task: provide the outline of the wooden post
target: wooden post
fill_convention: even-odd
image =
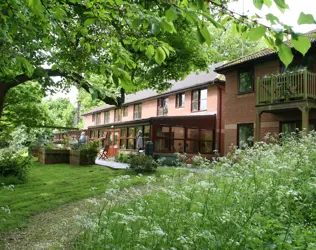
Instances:
[[[256,122],[255,126],[256,124],[255,129],[255,142],[257,142],[261,140],[261,116],[262,112],[260,111],[256,111]]]
[[[303,74],[304,91],[303,95],[305,101],[306,99],[307,101],[308,96],[307,85],[308,81],[307,80],[307,70],[305,67]]]
[[[306,107],[301,108],[302,116],[302,130],[304,135],[308,134],[309,130],[309,112],[310,108],[306,106]]]
[[[260,101],[260,93],[261,95],[260,91],[261,92],[259,88],[260,88],[260,79],[261,78],[257,77],[256,86],[256,104],[258,105]]]
[[[276,78],[274,77],[276,76],[272,76],[271,81],[270,90],[271,96],[270,103],[273,103],[274,101],[274,92],[276,91],[275,87],[276,87],[274,83]]]

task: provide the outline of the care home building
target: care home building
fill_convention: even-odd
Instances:
[[[266,133],[295,132],[298,128],[306,131],[316,129],[316,39],[312,36],[316,31],[312,31],[306,34],[313,45],[305,57],[293,49],[294,59],[287,69],[281,62],[276,52],[268,48],[256,52],[232,61],[211,66],[210,71],[197,74],[192,74],[182,81],[174,82],[169,90],[161,94],[151,90],[142,91],[126,97],[126,102],[121,109],[107,105],[96,108],[84,114],[84,124],[89,133],[90,139],[97,139],[107,135],[106,143],[111,146],[109,150],[110,155],[117,155],[119,150],[135,150],[136,137],[139,130],[143,131],[144,143],[149,140],[153,141],[155,155],[171,155],[177,152],[193,155],[199,153],[207,157],[212,157],[215,149],[222,155],[226,154],[230,149],[232,145],[240,146],[254,143],[249,138],[254,138],[261,141]]]
[[[225,140],[224,147],[224,153],[227,153],[231,144],[241,146],[242,142],[247,142],[247,138],[254,136],[256,140],[261,140],[266,133],[294,132],[297,129],[311,130],[315,129],[316,121],[316,62],[315,58],[316,54],[316,39],[311,35],[316,33],[315,30],[306,34],[312,43],[312,47],[304,57],[298,52],[294,51],[294,59],[290,66],[287,68],[281,63],[276,52],[267,48],[217,67],[215,71],[226,76],[225,92],[225,103],[223,111]]]
[[[109,145],[108,156],[115,156],[120,152],[136,150],[136,140],[138,132],[142,131],[144,145],[149,140],[153,142],[155,156],[165,156],[172,155],[177,152],[190,155],[194,155],[199,153],[208,158],[212,157],[215,149],[222,152],[224,140],[223,127],[223,116],[222,114],[225,92],[223,76],[218,74],[213,71],[216,65],[210,67],[209,72],[204,72],[197,74],[194,73],[186,77],[183,81],[173,82],[172,87],[164,93],[158,93],[152,90],[146,90],[138,92],[134,94],[127,95],[123,107],[118,109],[114,106],[104,105],[91,110],[83,114],[84,120],[84,129],[88,129],[88,136],[90,140],[105,138],[105,144]]]

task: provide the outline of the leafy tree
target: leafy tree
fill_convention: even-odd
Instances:
[[[246,55],[259,50],[260,49],[264,48],[264,44],[263,40],[256,41],[252,41],[248,39],[242,40],[240,35],[232,33],[230,25],[226,30],[217,29],[213,27],[210,27],[209,30],[212,37],[212,50],[211,52],[215,58],[215,62],[219,62],[227,60],[233,60],[238,58],[242,56],[243,54]]]
[[[42,100],[43,100],[44,94],[39,84],[32,82],[31,83],[20,85],[16,87],[9,90],[7,94],[6,99],[4,103],[3,114],[2,118],[0,122],[0,127],[4,127],[8,130],[23,125],[29,128],[32,127],[36,127],[48,125],[53,125],[53,121],[50,116],[50,112],[44,104]]]
[[[75,110],[74,105],[66,98],[59,98],[55,99],[50,99],[46,100],[45,104],[47,105],[51,119],[54,121],[54,125],[56,126],[65,127],[72,127],[74,126],[74,122]]]
[[[37,80],[44,90],[54,91],[58,88],[66,88],[74,84],[92,94],[94,98],[98,98],[109,104],[120,106],[124,101],[125,91],[130,92],[145,88],[163,89],[168,86],[168,81],[172,79],[178,80],[190,72],[205,69],[215,57],[210,57],[208,51],[211,46],[211,36],[207,28],[210,24],[220,29],[225,22],[231,22],[234,32],[243,34],[243,38],[258,40],[263,37],[270,46],[279,51],[280,58],[287,66],[293,57],[290,47],[284,43],[285,38],[290,38],[295,49],[305,54],[310,46],[309,38],[294,33],[290,27],[282,24],[284,30],[276,31],[258,23],[258,16],[250,18],[239,15],[227,9],[227,0],[162,0],[110,0],[106,1],[96,0],[12,0],[0,2],[0,34],[0,119],[3,112],[4,100],[9,90],[31,80]],[[89,82],[91,74],[102,76],[102,86],[111,86],[116,90],[114,95],[107,95]],[[254,0],[253,4],[259,9],[264,5],[270,6],[274,2],[282,11],[288,8],[284,0]],[[316,23],[311,15],[301,13],[298,24]],[[272,23],[280,23],[278,18],[270,13],[265,18]],[[55,76],[61,76],[61,81],[55,82],[50,79]],[[50,65],[45,69],[43,65]]]

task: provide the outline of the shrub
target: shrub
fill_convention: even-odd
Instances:
[[[151,156],[143,155],[145,154],[139,154],[141,155],[136,155],[130,159],[130,168],[136,172],[138,173],[153,172],[157,170],[158,164]]]
[[[8,148],[0,150],[0,178],[2,179],[3,178],[7,180],[2,181],[6,184],[16,184],[17,181],[21,183],[26,181],[29,168],[32,164],[32,157],[30,157],[25,153],[21,151],[13,151]]]
[[[100,151],[100,142],[99,140],[95,140],[93,141],[89,141],[88,144],[87,144],[80,148],[83,150],[86,150],[87,152],[87,156],[89,160],[94,161],[96,157]]]
[[[133,157],[133,155],[123,154],[120,153],[117,158],[116,161],[123,163],[125,163],[130,164],[131,160]]]

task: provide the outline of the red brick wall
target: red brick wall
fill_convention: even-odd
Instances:
[[[256,115],[255,110],[256,98],[255,93],[246,94],[242,95],[238,95],[238,71],[234,70],[226,74],[226,90],[224,114],[225,118],[225,148],[224,152],[227,153],[231,144],[237,145],[237,124],[246,123],[255,123],[255,119]],[[279,72],[279,65],[280,65],[278,60],[274,60],[272,61],[268,61],[254,66],[254,72],[255,82],[258,76],[259,77],[269,74]],[[262,114],[262,132],[279,132],[279,124],[275,115],[269,114]],[[266,129],[265,126],[269,126]]]
[[[185,91],[185,106],[181,108],[176,108],[176,95],[174,94],[168,96],[168,116],[181,116],[198,114],[217,113],[217,97],[218,91],[216,86],[208,86],[208,106],[206,111],[191,113],[191,91]],[[157,116],[157,99],[154,99],[142,102],[142,118],[148,118]],[[128,106],[128,117],[122,117],[122,121],[130,121],[134,120],[133,115],[134,108],[134,103]],[[92,122],[92,114],[84,116],[84,127],[86,128],[90,126],[97,125],[95,122]],[[114,122],[114,109],[110,111],[110,123]],[[104,121],[104,111],[101,111],[101,125]]]
[[[225,118],[225,146],[224,150],[225,154],[229,151],[230,145],[237,145],[237,124],[246,123],[253,123],[255,128],[256,111],[255,113],[256,98],[255,93],[242,95],[238,95],[238,71],[234,70],[226,74],[226,90],[224,112],[223,114]],[[298,110],[291,110],[277,114],[263,113],[261,121],[261,139],[268,133],[280,133],[280,121],[301,121],[301,112]],[[278,60],[274,60],[258,64],[254,66],[254,70],[255,82],[257,78],[269,74],[279,72],[280,64]],[[310,120],[316,119],[316,111],[310,111]]]

